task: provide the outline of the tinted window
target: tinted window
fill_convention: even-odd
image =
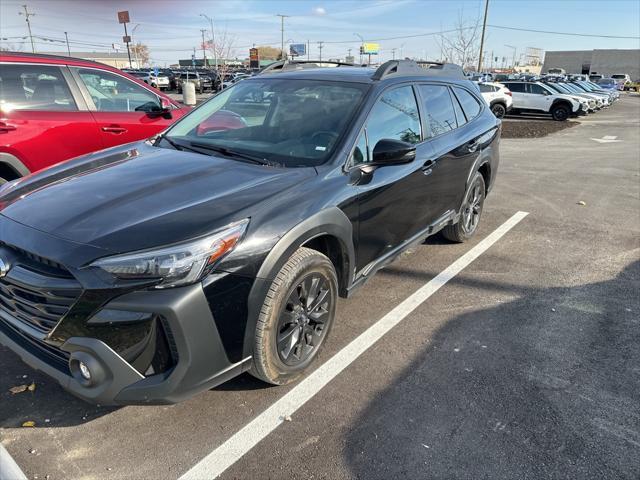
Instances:
[[[3,65],[0,71],[0,109],[4,111],[17,110],[65,111],[78,110],[66,81],[58,67],[33,65],[16,65]]]
[[[357,165],[363,163],[369,162],[370,160],[367,149],[366,136],[364,130],[360,136],[357,142],[351,155],[349,162],[350,165]]]
[[[452,97],[452,101],[454,108],[456,116],[457,122],[457,126],[459,127],[467,123],[467,120],[458,100],[454,97]]]
[[[480,113],[481,107],[480,105],[473,95],[466,90],[458,87],[454,87],[454,91],[460,103],[468,121],[469,121],[476,117]]]
[[[483,84],[478,84],[479,88],[482,93],[493,92],[496,90],[494,86]]]
[[[379,139],[395,139],[414,144],[419,142],[421,138],[421,130],[416,100],[411,86],[405,86],[385,92],[377,101],[369,115],[366,126],[369,147],[372,152]]]
[[[505,85],[511,92],[524,93],[525,91],[525,84],[523,83],[505,83]]]
[[[436,85],[420,85],[419,90],[424,103],[424,109],[426,113],[426,121],[430,132],[430,136],[436,136],[447,132],[456,128],[457,124],[452,99],[446,86]]]
[[[118,75],[103,71],[90,69],[79,69],[80,76],[88,90],[98,111],[121,112],[138,111],[147,112],[161,109],[158,97],[154,94],[141,86]]]

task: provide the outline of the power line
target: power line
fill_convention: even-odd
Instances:
[[[29,12],[28,9],[27,5],[22,5],[24,12],[25,13],[19,12],[19,15],[24,15],[27,25],[32,48],[32,53],[35,53],[35,49],[32,32],[31,30],[31,26],[29,18],[32,16],[35,16],[35,13]]]
[[[535,33],[554,34],[558,35],[573,36],[585,37],[602,38],[625,39],[640,39],[640,36],[616,36],[612,35],[590,34],[577,33],[569,32],[547,31],[503,26],[493,25],[486,25],[492,28]]]

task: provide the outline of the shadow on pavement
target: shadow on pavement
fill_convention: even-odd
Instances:
[[[514,301],[460,315],[438,331],[429,346],[393,384],[383,392],[360,415],[346,441],[345,456],[354,478],[381,479],[397,478],[516,479],[563,478],[586,479],[640,479],[640,292],[640,261],[635,261],[612,280],[566,288],[535,289],[455,278],[451,283],[509,293],[518,297]],[[386,275],[404,275],[408,273],[392,267],[380,273]]]

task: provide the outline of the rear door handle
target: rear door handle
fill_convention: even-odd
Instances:
[[[127,129],[124,128],[116,125],[111,125],[113,126],[105,126],[100,129],[104,132],[116,134],[121,134],[127,132]]]
[[[8,124],[7,124],[3,122],[0,122],[0,133],[6,133],[12,131],[14,131],[18,128],[12,125]]]

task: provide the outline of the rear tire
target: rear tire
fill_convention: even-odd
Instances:
[[[550,112],[554,120],[559,121],[566,121],[569,117],[571,113],[570,109],[565,105],[557,105],[552,108]]]
[[[333,264],[326,256],[316,251],[302,247],[296,251],[278,273],[273,281],[264,301],[258,320],[255,333],[253,363],[250,369],[252,375],[266,382],[277,385],[284,385],[295,381],[302,377],[321,349],[332,325],[335,315],[338,288],[337,277]]]
[[[460,218],[456,224],[446,226],[442,231],[442,235],[447,239],[453,242],[462,243],[468,240],[474,236],[478,228],[481,217],[485,196],[485,184],[483,176],[477,171],[470,183],[465,195],[463,203],[460,212]]]
[[[503,118],[506,114],[506,108],[503,104],[499,103],[495,103],[495,104],[491,106],[491,110],[493,114],[494,114],[496,118]]]

